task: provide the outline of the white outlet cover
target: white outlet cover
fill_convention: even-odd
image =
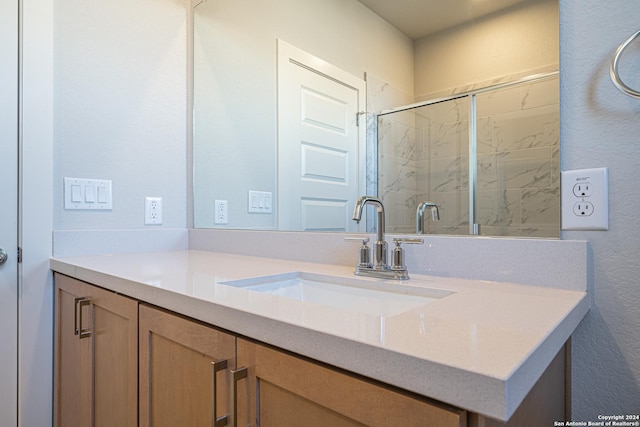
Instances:
[[[162,197],[145,197],[145,225],[162,225]]]
[[[228,200],[215,200],[214,205],[214,224],[228,224]]]
[[[608,168],[594,168],[588,169],[561,171],[561,192],[562,230],[608,230]]]

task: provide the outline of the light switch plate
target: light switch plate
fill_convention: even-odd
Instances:
[[[259,191],[249,190],[248,193],[248,213],[258,213],[269,214],[273,212],[272,207],[273,199],[272,192]]]
[[[574,170],[561,172],[562,230],[608,230],[608,168],[594,168],[589,169]]]
[[[112,210],[112,180],[96,179],[72,178],[64,177],[64,210]]]

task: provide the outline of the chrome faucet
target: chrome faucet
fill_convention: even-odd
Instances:
[[[432,216],[432,221],[439,221],[439,209],[436,203],[426,201],[419,204],[416,211],[416,234],[424,234],[424,213],[426,208],[430,208]]]
[[[362,196],[357,201],[354,209],[353,220],[359,223],[361,219],[363,210],[367,204],[371,204],[375,206],[377,211],[377,232],[376,241],[374,244],[374,255],[375,263],[369,263],[368,239],[352,238],[345,238],[348,240],[362,240],[362,245],[359,252],[359,258],[355,273],[356,275],[403,280],[409,279],[407,268],[404,262],[404,251],[401,247],[402,243],[422,244],[424,239],[414,239],[394,238],[393,241],[396,246],[393,251],[393,265],[387,265],[387,244],[385,240],[385,215],[383,203],[378,198],[371,196]]]
[[[384,207],[382,203],[379,199],[372,196],[362,196],[356,202],[353,215],[353,220],[359,223],[361,220],[363,209],[368,204],[372,204],[376,206],[377,214],[377,234],[376,241],[374,244],[374,256],[375,262],[373,268],[378,270],[385,269],[387,265],[387,244],[385,240],[385,216]]]

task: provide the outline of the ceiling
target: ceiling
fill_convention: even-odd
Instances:
[[[411,39],[417,39],[442,30],[491,13],[524,1],[533,1],[531,0],[391,0],[358,0]]]

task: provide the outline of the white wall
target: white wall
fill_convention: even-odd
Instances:
[[[417,100],[429,99],[463,89],[494,82],[501,77],[521,77],[538,72],[558,70],[558,0],[530,0],[467,24],[463,24],[416,41],[415,46],[415,92]]]
[[[636,183],[640,181],[640,101],[623,95],[612,84],[608,75],[609,61],[618,44],[639,29],[640,2],[629,0],[561,0],[561,164],[563,170],[609,166],[609,232],[565,232],[562,237],[572,239],[587,239],[591,247],[589,278],[593,300],[591,310],[574,335],[572,348],[573,366],[573,420],[597,420],[598,414],[638,414],[640,409],[640,227],[638,220],[640,197],[635,190]],[[632,67],[622,67],[628,82],[640,89],[640,49],[635,48],[630,51],[623,62]]]
[[[123,228],[144,228],[144,196],[159,196],[163,198],[163,225],[152,228],[185,227],[187,198],[186,120],[187,74],[187,0],[116,0],[90,3],[77,0],[57,0],[54,4],[54,229]],[[63,210],[63,177],[112,179],[113,210],[97,212]]]

